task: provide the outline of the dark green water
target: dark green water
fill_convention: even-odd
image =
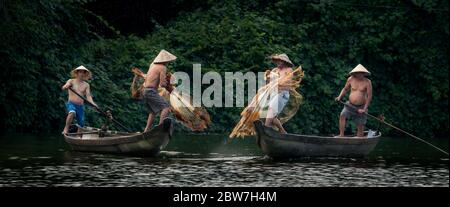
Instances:
[[[14,134],[0,136],[0,186],[444,186],[449,187],[449,165],[448,158],[432,148],[409,138],[383,138],[367,159],[356,159],[326,158],[322,159],[303,159],[276,161],[264,156],[256,146],[254,138],[227,140],[227,135],[196,135],[176,134],[169,145],[158,157],[152,158],[133,157],[114,155],[75,152],[71,151],[61,135],[47,135],[31,136]],[[448,151],[448,138],[428,140]]]

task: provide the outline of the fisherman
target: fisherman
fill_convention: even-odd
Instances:
[[[91,102],[94,106],[98,106],[94,102],[91,95],[90,89],[90,85],[86,81],[90,79],[92,76],[91,72],[85,67],[82,65],[71,71],[72,80],[70,78],[62,88],[64,91],[71,87],[75,91],[79,94],[86,96],[87,100]],[[63,131],[63,135],[69,133],[69,127],[73,120],[75,115],[77,123],[80,127],[84,127],[84,100],[76,95],[76,94],[69,90],[68,93],[68,103],[67,101],[66,106],[68,113],[68,115],[66,119],[66,123]]]
[[[265,122],[265,126],[270,127],[274,125],[278,128],[279,132],[283,134],[287,133],[277,116],[280,114],[283,109],[288,102],[289,98],[289,87],[285,87],[279,86],[278,89],[278,93],[270,101],[268,110]],[[292,67],[294,66],[286,54],[275,55],[271,56],[272,61],[278,66],[272,70],[267,75],[266,79],[267,83],[271,81],[277,81],[277,79],[281,79],[293,71]]]
[[[336,137],[343,137],[346,119],[352,119],[356,123],[357,127],[357,137],[363,137],[364,125],[366,124],[367,118],[366,112],[368,111],[368,108],[372,99],[372,86],[371,81],[365,77],[371,74],[365,67],[359,64],[349,73],[350,77],[348,78],[346,83],[344,87],[341,91],[339,95],[335,100],[340,101],[343,96],[347,93],[348,89],[351,89],[349,99],[350,100],[345,103],[351,106],[345,105],[340,115],[339,122],[339,135]]]
[[[166,72],[167,70],[166,65],[170,62],[176,60],[177,57],[170,53],[165,50],[161,50],[158,55],[150,65],[149,69],[147,73],[144,78],[144,88],[142,96],[149,113],[146,126],[144,131],[150,130],[154,119],[157,114],[160,113],[160,120],[159,124],[162,124],[165,118],[167,117],[170,110],[170,106],[158,93],[158,87],[165,87],[169,84],[166,78]]]

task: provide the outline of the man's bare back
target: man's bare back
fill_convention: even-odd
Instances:
[[[166,78],[166,68],[164,64],[151,64],[151,65],[145,77],[144,87],[149,87],[157,89],[160,86],[164,87],[167,83]]]

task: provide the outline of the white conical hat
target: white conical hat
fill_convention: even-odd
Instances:
[[[363,65],[359,64],[350,72],[349,71],[350,76],[352,73],[360,72],[367,73],[365,74],[370,75],[370,73]]]
[[[294,66],[294,65],[286,54],[282,53],[284,54],[280,54],[272,55],[271,58],[273,60],[281,60],[287,63],[292,67]]]
[[[161,50],[157,57],[154,59],[153,63],[161,63],[173,61],[177,59],[178,58],[174,55],[170,53],[163,49],[164,50]]]
[[[85,66],[81,65],[80,66],[76,68],[71,71],[71,75],[72,77],[76,77],[76,72],[79,70],[84,70],[88,72],[88,78],[89,80],[92,76],[91,71],[86,68]]]

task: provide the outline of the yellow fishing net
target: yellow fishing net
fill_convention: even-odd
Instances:
[[[136,99],[140,99],[142,95],[143,86],[145,74],[140,70],[137,68],[133,68],[132,71],[134,74],[135,75],[132,82],[130,89],[132,98]]]
[[[158,90],[159,94],[170,104],[171,111],[176,119],[182,123],[185,126],[194,131],[202,131],[207,128],[208,125],[210,125],[211,121],[209,114],[205,108],[201,107],[194,107],[193,105],[192,98],[188,95],[180,93],[174,86],[169,84],[164,88],[160,87]],[[132,71],[135,75],[131,87],[131,94],[133,98],[140,99],[142,94],[143,86],[143,81],[145,74],[137,68],[133,68]],[[171,74],[169,72],[167,75],[167,82],[170,83]]]
[[[285,123],[296,114],[303,99],[302,95],[295,90],[300,86],[300,84],[304,76],[304,72],[300,66],[290,73],[286,74],[283,78],[279,78],[275,80],[273,80],[263,87],[260,88],[255,96],[246,108],[242,111],[240,120],[234,128],[232,132],[229,136],[229,138],[250,136],[255,134],[253,122],[261,118],[265,118],[268,108],[269,103],[274,97],[269,94],[273,94],[280,88],[289,89],[289,101],[283,109],[278,115],[278,117],[281,123]],[[266,74],[268,73],[266,70]]]

